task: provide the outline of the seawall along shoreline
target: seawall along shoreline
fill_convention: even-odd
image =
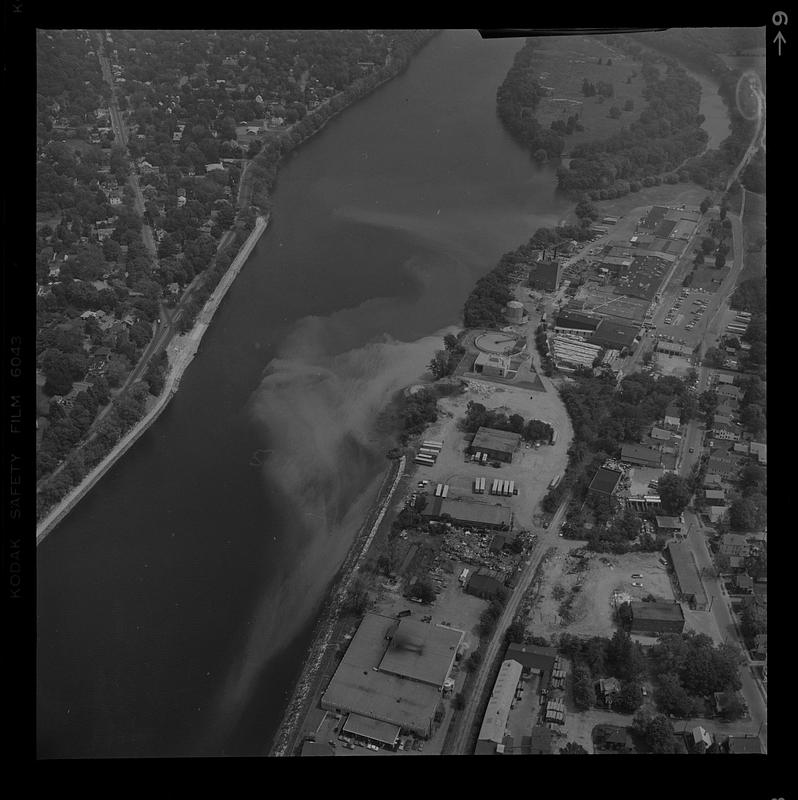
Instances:
[[[268,226],[270,219],[270,215],[257,217],[254,228],[201,310],[191,331],[170,345],[170,367],[165,379],[164,387],[153,406],[117,443],[101,462],[72,490],[57,505],[36,528],[36,544],[41,543],[116,462],[158,418],[179,388],[180,380],[196,354],[201,340],[210,325],[213,316],[247,260],[252,250]]]

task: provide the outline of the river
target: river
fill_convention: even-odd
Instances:
[[[447,31],[432,40],[414,59],[406,72],[340,115],[296,152],[280,172],[271,224],[221,306],[174,400],[158,421],[38,548],[38,752],[41,757],[232,755],[265,754],[277,728],[327,590],[376,491],[387,464],[374,418],[394,391],[421,376],[446,327],[460,322],[463,301],[477,278],[542,225],[555,225],[569,204],[556,197],[554,166],[536,166],[500,127],[494,96],[522,40],[482,41],[474,31]]]

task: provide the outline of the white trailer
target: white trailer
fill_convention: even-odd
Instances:
[[[509,493],[511,496],[516,494],[515,485],[514,481],[510,481]]]
[[[494,479],[492,483],[492,486],[490,494],[494,495],[498,494],[499,479]]]
[[[443,489],[443,485],[439,483],[438,483],[436,487],[435,493],[435,497],[440,497],[442,494]]]
[[[433,459],[434,461],[437,457],[438,453],[435,451],[430,451],[422,448],[419,452],[420,454],[428,457]]]
[[[416,456],[415,460],[414,458],[415,463],[424,466],[434,466],[434,462],[433,460],[423,456]]]
[[[476,453],[472,455],[472,461],[476,460],[478,463],[481,459],[481,452],[476,452]]]
[[[438,450],[442,449],[443,441],[431,440],[424,440],[423,443],[424,446],[436,447]]]
[[[482,456],[481,461],[482,465],[485,465],[487,463],[488,455],[487,453],[483,453]]]
[[[485,493],[486,489],[486,480],[483,476],[480,480],[480,491],[481,493]]]
[[[461,584],[465,585],[466,582],[471,571],[467,568],[464,568],[460,575],[458,579]]]
[[[448,494],[449,489],[449,485],[444,485],[442,491],[441,496],[442,498],[446,498]]]
[[[476,493],[480,493],[480,480],[478,477],[474,479],[473,486],[473,492]]]
[[[510,489],[510,483],[509,479],[504,481],[503,494],[504,496],[508,496],[511,494]]]

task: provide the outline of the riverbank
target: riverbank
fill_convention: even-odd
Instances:
[[[319,689],[319,681],[323,676],[322,666],[330,663],[338,644],[338,637],[334,635],[340,622],[340,615],[348,593],[353,583],[386,514],[390,503],[404,475],[406,459],[403,455],[386,474],[375,504],[364,522],[363,529],[356,539],[332,589],[326,612],[320,621],[285,713],[269,754],[273,756],[291,755],[302,729],[302,724]],[[385,486],[389,483],[391,487],[384,493]],[[367,531],[367,537],[362,541],[362,534]]]
[[[183,374],[192,361],[198,350],[200,342],[223,298],[235,280],[254,247],[268,226],[270,217],[257,217],[254,228],[199,314],[191,331],[171,342],[167,349],[170,353],[170,367],[165,377],[164,387],[154,404],[147,412],[119,441],[107,455],[44,519],[36,530],[36,544],[41,543],[108,471],[158,418],[178,389]]]

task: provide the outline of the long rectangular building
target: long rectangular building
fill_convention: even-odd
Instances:
[[[495,754],[499,746],[503,744],[507,722],[509,715],[522,674],[522,665],[517,661],[509,659],[503,662],[495,682],[483,720],[479,735],[475,755],[486,755]]]
[[[478,528],[503,529],[511,530],[513,518],[512,510],[506,506],[484,502],[466,497],[454,498],[444,498],[438,497],[431,500],[422,512],[422,516],[435,517],[443,517],[447,515],[453,523],[460,525],[471,526]]]
[[[657,635],[665,633],[680,633],[684,630],[685,620],[681,605],[677,602],[641,602],[633,601],[631,605],[632,615],[632,624],[631,629],[632,633],[648,635]]]
[[[685,542],[669,542],[668,547],[669,556],[673,565],[680,593],[693,609],[703,610],[707,604],[706,594],[692,555]]]

